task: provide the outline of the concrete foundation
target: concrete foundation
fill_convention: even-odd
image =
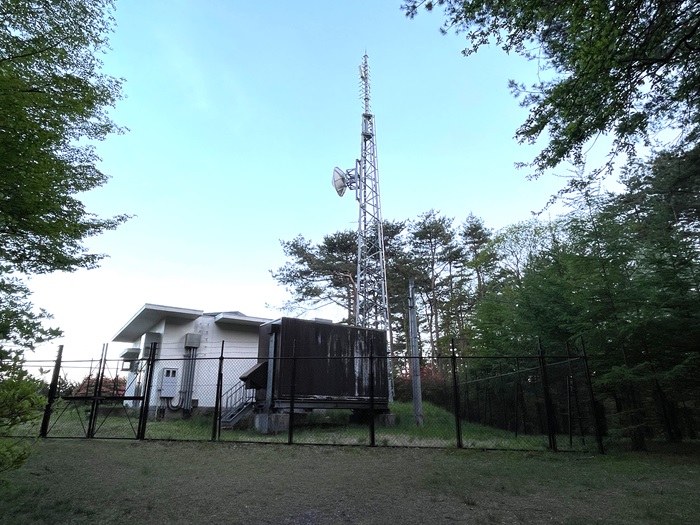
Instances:
[[[278,413],[266,414],[262,413],[260,414],[255,414],[255,429],[264,434],[275,434],[283,432],[288,432],[290,415],[286,413]]]

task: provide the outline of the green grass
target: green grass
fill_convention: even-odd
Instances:
[[[212,417],[196,415],[187,419],[180,417],[176,417],[171,419],[149,420],[146,429],[146,439],[189,440],[210,440],[212,433]]]
[[[423,404],[424,425],[419,426],[415,423],[412,403],[395,402],[389,408],[397,423],[392,426],[375,425],[375,443],[380,446],[405,446],[455,448],[457,441],[454,414],[427,402]],[[350,423],[350,410],[329,410],[322,413],[315,413],[295,417],[294,443],[317,444],[370,445],[369,424]],[[547,437],[542,435],[519,435],[492,427],[462,422],[462,440],[464,448],[520,450],[545,450],[548,444]],[[146,427],[146,439],[207,441],[212,437],[212,415],[201,414],[185,419],[176,414],[165,419],[150,418]],[[99,410],[95,437],[135,439],[138,422],[138,411],[120,406],[103,406]],[[88,421],[89,405],[61,402],[55,407],[49,432],[50,437],[85,437]],[[242,430],[222,430],[220,437],[221,441],[284,443],[288,440],[287,432],[271,435],[263,435],[252,429]],[[575,438],[573,449],[581,451],[596,451],[595,441],[590,435],[583,444],[580,438]],[[14,430],[15,435],[38,436],[39,422]],[[559,450],[568,450],[568,436],[558,436]]]
[[[399,446],[453,448],[457,447],[457,441],[454,414],[429,403],[423,404],[424,426],[415,425],[412,403],[398,403],[391,404],[390,411],[395,416],[396,424],[392,426],[375,425],[375,444],[379,446]],[[351,410],[329,410],[322,413],[316,413],[296,418],[293,439],[295,443],[310,444],[370,445],[369,424],[351,423]],[[546,450],[548,445],[547,435],[515,435],[514,433],[487,426],[462,422],[462,431],[463,447],[470,448],[508,450]],[[287,432],[275,435],[262,435],[254,430],[222,430],[221,441],[286,443],[288,438]],[[580,451],[596,451],[596,445],[593,436],[588,436],[583,444],[579,437],[574,440],[571,450]],[[559,450],[569,450],[568,436],[561,435],[558,439]]]
[[[60,399],[54,406],[49,425],[49,437],[86,437],[90,407],[90,402],[67,402]],[[120,405],[108,405],[104,404],[99,407],[95,431],[95,437],[108,438],[135,438],[138,424],[138,412]],[[37,414],[36,420],[12,428],[11,436],[38,437],[43,416],[43,412]]]
[[[700,448],[691,445],[663,453],[596,455],[501,451],[298,446],[195,442],[88,440],[46,440],[36,443],[33,455],[20,470],[3,473],[0,485],[0,514],[3,525],[64,524],[68,525],[141,523],[178,525],[196,523],[312,524],[329,523],[366,524],[479,523],[640,524],[684,525],[696,522],[700,511]]]

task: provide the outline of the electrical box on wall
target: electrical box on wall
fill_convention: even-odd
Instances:
[[[178,380],[178,369],[166,368],[162,370],[161,378],[160,393],[161,398],[171,399],[177,396]]]
[[[201,341],[201,334],[195,333],[187,333],[185,336],[185,342],[184,346],[187,348],[199,348]]]

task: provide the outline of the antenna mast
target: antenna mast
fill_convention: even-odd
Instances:
[[[346,189],[354,189],[359,206],[357,239],[358,245],[358,260],[356,282],[355,313],[355,325],[366,328],[372,328],[387,331],[389,347],[387,351],[387,366],[389,393],[389,400],[393,401],[393,387],[391,357],[391,334],[389,318],[384,241],[379,189],[376,140],[374,118],[370,105],[370,72],[366,52],[359,68],[361,97],[363,101],[361,144],[361,152],[354,169],[342,170],[336,167],[333,173],[333,184],[338,194],[342,196]]]
[[[359,203],[358,236],[357,297],[355,308],[356,325],[362,327],[389,330],[389,325],[384,240],[380,201],[374,116],[371,112],[370,101],[370,73],[367,54],[364,54],[362,63],[359,67],[361,95],[364,103],[364,110],[362,116],[361,153],[357,164],[356,183],[356,197]]]

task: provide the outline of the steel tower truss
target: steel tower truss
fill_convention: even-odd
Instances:
[[[389,330],[385,255],[378,175],[376,140],[374,118],[370,106],[370,74],[367,55],[365,54],[360,68],[361,94],[364,104],[364,111],[362,115],[361,151],[356,168],[356,198],[359,204],[358,237],[357,296],[355,307],[356,326],[385,330]]]
[[[370,106],[370,72],[366,53],[360,68],[360,85],[364,108],[362,116],[361,151],[354,168],[346,171],[336,167],[333,173],[333,185],[338,195],[342,196],[347,189],[354,189],[359,206],[357,241],[358,247],[355,306],[355,326],[377,329],[387,331],[389,346],[387,350],[387,366],[389,393],[389,401],[393,401],[393,385],[391,355],[391,333],[389,318],[384,240],[378,176],[376,140],[374,119]]]

